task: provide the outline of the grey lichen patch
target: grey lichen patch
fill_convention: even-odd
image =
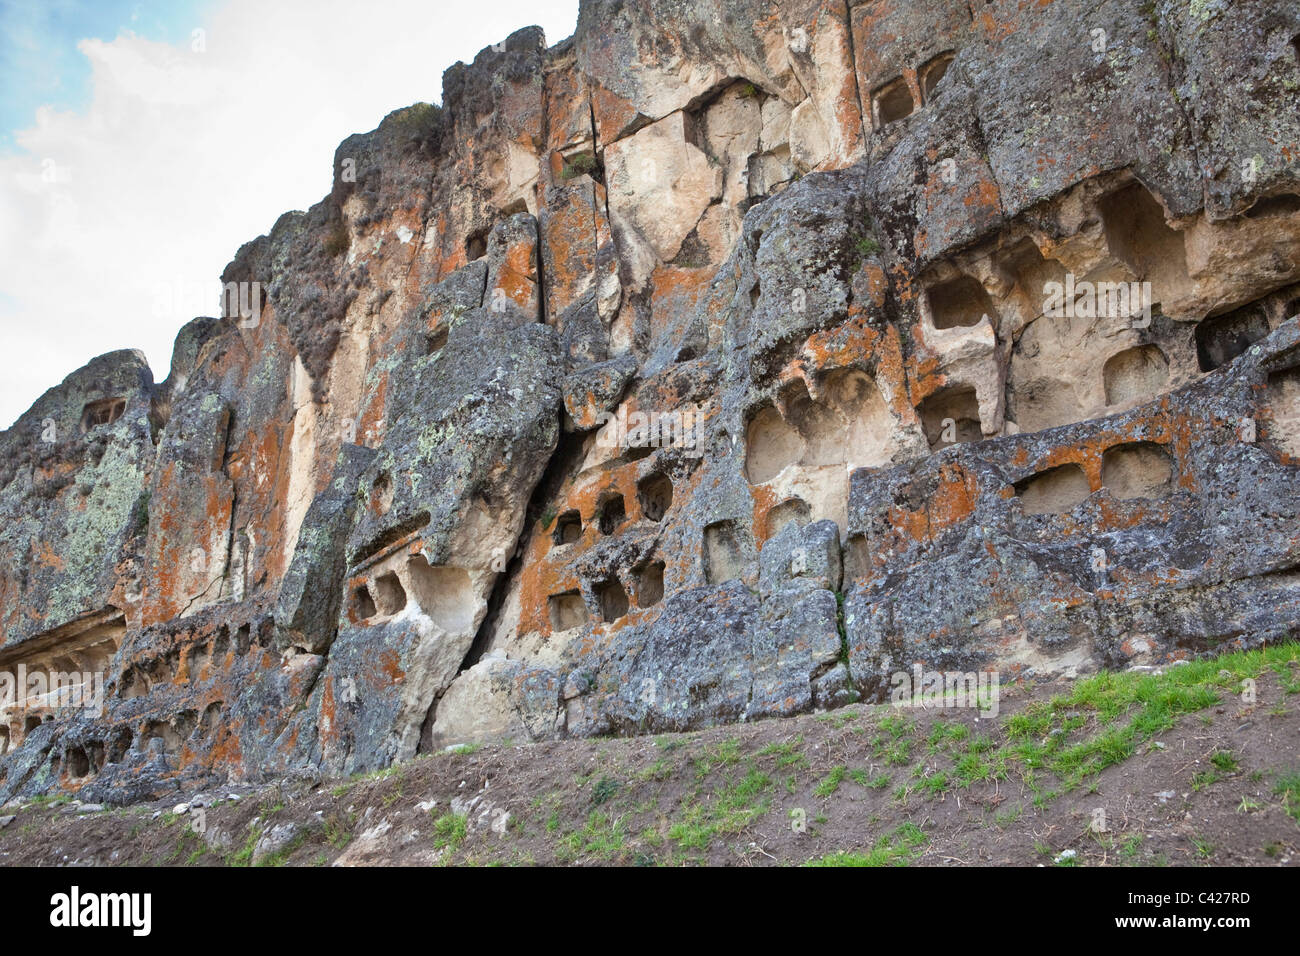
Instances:
[[[145,483],[145,470],[136,450],[124,445],[115,444],[110,446],[97,467],[83,469],[83,473],[93,484],[84,508],[69,511],[63,527],[61,552],[65,563],[63,582],[53,593],[50,609],[51,618],[62,621],[80,612],[93,609],[97,593],[102,593],[101,575],[105,569],[105,561],[129,532],[135,515],[135,507]]]

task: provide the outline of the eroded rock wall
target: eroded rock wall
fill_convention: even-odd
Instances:
[[[548,49],[538,29],[522,30],[444,75],[442,106],[414,105],[338,147],[331,195],[241,248],[225,271],[225,316],[186,325],[161,385],[136,353],[104,355],[49,392],[0,441],[0,667],[104,675],[101,706],[79,709],[23,692],[0,720],[0,797],[74,789],[90,799],[128,802],[204,781],[318,770],[352,774],[465,740],[647,732],[785,715],[882,695],[891,673],[916,664],[1044,675],[1159,662],[1287,637],[1300,628],[1300,112],[1300,8],[1288,1],[904,2],[589,0],[573,37]]]

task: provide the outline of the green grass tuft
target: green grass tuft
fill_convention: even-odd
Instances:
[[[881,837],[870,851],[865,852],[839,851],[808,862],[803,865],[811,867],[864,867],[905,866],[917,858],[920,850],[928,841],[921,828],[909,822],[901,825],[888,835]]]
[[[843,765],[836,765],[830,772],[814,789],[814,795],[823,798],[828,797],[835,793],[847,774],[847,767]]]
[[[434,819],[434,846],[439,849],[448,849],[454,854],[465,840],[468,830],[468,816],[464,814],[447,813]]]

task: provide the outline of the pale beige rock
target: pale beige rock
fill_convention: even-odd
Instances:
[[[697,226],[697,236],[708,250],[710,263],[719,263],[725,260],[740,232],[741,218],[734,209],[720,203],[709,207]]]
[[[804,172],[818,168],[831,156],[831,146],[826,127],[812,100],[805,100],[792,111],[790,122],[790,151],[795,165]]]
[[[1274,288],[1300,280],[1300,215],[1272,211],[1267,198],[1256,205],[1264,209],[1253,217],[1213,223],[1202,215],[1184,232],[1186,264],[1193,282],[1194,303],[1190,308],[1198,315],[1234,307],[1258,298],[1260,288]]]
[[[498,658],[482,660],[456,678],[438,702],[431,740],[435,748],[522,735],[523,729],[507,695],[494,678],[494,672],[501,669],[504,661]]]
[[[765,152],[770,152],[789,144],[792,108],[778,97],[771,97],[764,102],[761,109],[762,126],[759,141],[759,148]]]
[[[685,114],[677,112],[606,148],[607,178],[611,211],[626,219],[648,242],[660,260],[667,262],[675,258],[683,241],[694,228],[709,205],[722,196],[724,171],[687,138]]]
[[[751,196],[757,197],[776,193],[795,176],[796,169],[788,147],[783,146],[773,152],[761,154],[751,162],[749,183]]]
[[[746,475],[752,484],[765,486],[776,501],[805,510],[810,521],[833,519],[843,533],[847,526],[848,476],[858,468],[883,467],[926,450],[915,434],[895,418],[874,380],[857,370],[838,370],[826,377],[815,398],[801,381],[784,390],[777,405],[763,409],[750,421],[746,436]]]
[[[638,230],[634,220],[620,213],[617,207],[611,204],[610,213],[611,228],[617,244],[622,269],[627,277],[627,292],[634,294],[644,291],[658,262],[655,249]]]
[[[861,104],[852,63],[851,45],[846,24],[833,16],[823,16],[812,39],[811,62],[808,67],[799,71],[799,79],[820,119],[827,146],[826,154],[822,161],[829,168],[841,168],[863,157],[865,145],[862,130]]]
[[[748,159],[758,151],[763,122],[759,94],[749,84],[733,84],[707,110],[702,121],[704,143],[712,157],[724,168],[723,204],[732,210],[737,220],[737,232],[739,216],[737,208],[748,197]]]

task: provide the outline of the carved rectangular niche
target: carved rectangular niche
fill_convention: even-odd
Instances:
[[[8,728],[7,735],[10,746],[17,746],[28,731],[53,715],[60,705],[81,705],[83,693],[95,691],[97,674],[100,688],[108,681],[111,663],[125,635],[125,618],[117,608],[109,608],[94,614],[87,615],[16,645],[0,650],[0,670],[12,676],[14,694],[11,699],[0,701],[0,724]],[[33,685],[17,683],[20,669],[28,675],[44,672],[46,692],[29,693]]]

